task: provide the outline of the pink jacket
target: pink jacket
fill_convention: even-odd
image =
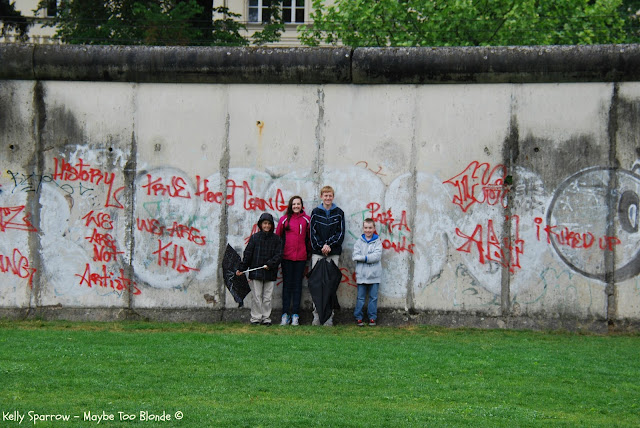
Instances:
[[[287,221],[287,215],[282,216],[279,221],[276,230],[276,234],[280,236],[284,242],[283,259],[293,261],[304,261],[308,259],[309,230],[310,218],[303,212],[292,214],[290,221]]]

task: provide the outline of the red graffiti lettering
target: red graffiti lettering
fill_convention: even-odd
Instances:
[[[106,203],[105,202],[105,207],[112,207],[122,209],[124,209],[124,205],[119,201],[118,196],[124,189],[124,187],[119,188],[112,192],[113,187],[113,183],[110,183],[109,186]]]
[[[208,186],[209,180],[205,179],[201,184],[201,177],[198,175],[196,175],[196,196],[199,196],[206,202],[222,204],[223,200],[223,193],[210,191]]]
[[[250,194],[251,193],[251,189],[246,181],[244,181],[242,186],[238,186],[234,180],[230,179],[226,181],[227,193],[227,199],[226,201],[227,205],[231,206],[235,205],[236,190],[239,189],[245,190],[246,188]]]
[[[394,242],[387,239],[383,240],[382,244],[383,248],[387,250],[392,248],[396,253],[407,252],[414,254],[413,250],[416,245],[411,243],[407,245],[407,241],[404,235],[401,242]]]
[[[281,286],[283,285],[282,266],[279,266],[278,271],[276,278],[276,282],[275,285],[276,287]]]
[[[115,180],[115,173],[100,170],[96,168],[92,168],[89,164],[85,164],[83,159],[79,158],[78,162],[74,166],[63,159],[54,158],[54,169],[53,180],[89,182],[96,185],[103,184],[108,186],[107,197],[105,203],[105,207],[113,207],[123,209],[125,208],[118,199],[118,194],[124,190],[123,186],[113,191],[113,187]],[[82,195],[82,186],[79,187]],[[59,187],[64,188],[65,184]]]
[[[173,223],[172,227],[167,228],[161,224],[159,220],[155,219],[146,219],[136,218],[136,222],[138,230],[147,232],[148,233],[159,236],[167,235],[172,237],[176,237],[181,239],[185,239],[198,245],[202,246],[206,244],[206,237],[201,234],[199,229],[174,222]]]
[[[508,267],[510,272],[514,273],[516,268],[521,268],[519,257],[524,252],[524,240],[520,239],[519,230],[519,216],[506,217],[506,220],[514,219],[514,237],[504,237],[501,242],[495,232],[493,224],[493,220],[489,220],[484,234],[482,225],[478,224],[471,235],[464,234],[460,229],[456,228],[456,235],[467,241],[456,250],[461,252],[472,253],[473,248],[477,249],[479,261],[482,264],[493,261],[499,263],[504,267]]]
[[[162,236],[164,233],[164,226],[162,226],[159,220],[155,219],[146,219],[148,220],[137,218],[136,221],[137,227],[139,231],[143,231],[155,235]]]
[[[251,198],[247,198],[247,194],[245,191],[245,199],[244,206],[245,210],[252,211],[256,210],[263,211],[267,208],[275,211],[284,212],[287,208],[282,191],[279,189],[277,189],[275,198],[270,198],[267,200],[257,197]]]
[[[94,261],[103,262],[109,262],[115,260],[118,254],[123,254],[124,252],[117,250],[115,241],[111,235],[107,233],[105,234],[100,234],[94,227],[93,233],[91,237],[85,237],[90,243],[94,244]]]
[[[396,221],[391,209],[389,209],[385,212],[380,210],[381,206],[380,203],[372,202],[367,204],[367,208],[370,212],[370,216],[375,222],[387,227],[389,233],[393,233],[394,230],[400,231],[402,230],[411,231],[408,225],[406,211],[403,209],[400,220]]]
[[[547,243],[551,243],[552,236],[557,244],[564,246],[568,246],[575,249],[580,248],[586,249],[591,247],[595,241],[594,235],[590,232],[581,233],[572,231],[566,227],[558,232],[557,230],[556,232],[557,226],[546,225],[543,230],[545,232]],[[537,229],[537,237],[540,241],[540,227],[538,224]]]
[[[174,237],[174,236],[181,239],[185,239],[198,245],[202,246],[206,244],[206,237],[201,235],[199,230],[195,227],[191,227],[174,222],[172,227],[167,230],[169,236]]]
[[[186,273],[190,271],[198,271],[198,269],[187,266],[184,262],[187,262],[184,248],[172,242],[163,246],[162,240],[158,240],[158,250],[152,253],[158,255],[158,266],[167,266],[181,273]]]
[[[92,224],[100,228],[104,229],[109,230],[113,229],[113,223],[110,214],[106,213],[96,213],[92,210],[81,219],[86,220],[85,226],[89,227]]]
[[[106,266],[102,265],[102,273],[92,273],[90,264],[87,263],[84,272],[81,274],[76,274],[74,275],[80,278],[79,285],[85,285],[90,288],[94,285],[105,288],[110,288],[117,292],[121,295],[123,291],[130,292],[134,295],[140,295],[141,291],[137,286],[136,282],[126,277],[123,269],[120,269],[120,275],[116,277],[114,272],[107,272]]]
[[[500,164],[491,169],[489,163],[481,163],[474,161],[461,173],[443,182],[453,186],[457,189],[458,194],[454,196],[452,202],[460,207],[464,213],[475,203],[494,205],[501,203],[503,207],[506,207],[506,196],[509,190],[504,184],[507,173],[506,167]]]
[[[382,170],[382,166],[379,165],[377,172],[370,168],[368,162],[364,161],[360,161],[355,164],[356,166],[362,164],[364,168],[372,172],[376,175],[382,176],[386,176],[386,174],[381,173]]]
[[[351,272],[346,268],[342,267],[340,269],[342,276],[341,280],[341,284],[346,284],[357,288],[357,285],[356,272]]]
[[[0,254],[0,273],[10,273],[22,279],[28,279],[28,284],[30,288],[32,288],[33,282],[33,276],[37,269],[31,267],[28,259],[17,249],[13,249],[12,255],[11,257]]]
[[[621,244],[621,240],[616,237],[605,236],[605,237],[599,239],[599,245],[600,249],[607,251],[613,251],[615,246],[619,245]]]
[[[54,158],[55,170],[53,177],[54,180],[90,182],[97,185],[104,181],[105,184],[108,184],[109,177],[113,182],[114,173],[104,172],[95,168],[91,168],[89,164],[85,164],[82,158],[79,158],[78,163],[72,165],[63,159]]]
[[[614,247],[622,243],[618,237],[605,236],[597,238],[593,233],[588,231],[584,232],[577,232],[565,227],[561,229],[557,226],[547,225],[543,226],[543,219],[537,216],[534,220],[536,227],[536,236],[539,241],[544,238],[549,245],[553,240],[557,245],[569,247],[573,249],[588,249],[594,246],[597,240],[600,249],[606,251],[613,251]]]
[[[243,208],[248,211],[265,211],[267,208],[273,211],[282,212],[286,211],[287,206],[282,189],[276,189],[275,195],[266,199],[255,196],[248,182],[244,180],[240,186],[234,180],[230,179],[226,181],[227,194],[226,197],[226,204],[230,206],[235,205],[237,197],[237,191],[242,192]],[[221,204],[225,198],[222,192],[215,192],[209,189],[209,180],[196,176],[196,196],[200,197],[206,202]]]
[[[16,206],[14,207],[0,207],[0,232],[6,232],[6,230],[20,230],[30,232],[37,232],[37,230],[28,219],[30,216],[29,212],[20,218],[18,216],[25,210],[25,206]]]
[[[186,182],[182,177],[172,176],[170,185],[163,183],[163,179],[160,177],[154,179],[151,174],[147,174],[147,183],[141,186],[143,189],[147,189],[147,195],[154,196],[166,196],[174,198],[181,198],[190,199],[191,196],[190,192],[186,191]]]

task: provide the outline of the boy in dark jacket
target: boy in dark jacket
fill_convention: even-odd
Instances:
[[[243,254],[243,259],[236,274],[240,277],[246,269],[257,269],[249,272],[253,302],[251,308],[251,324],[271,325],[270,317],[272,308],[272,295],[282,254],[282,244],[279,236],[274,233],[274,221],[271,214],[263,213],[258,220],[259,231],[251,236]]]
[[[344,212],[338,206],[333,203],[334,197],[334,189],[330,186],[324,186],[320,192],[322,203],[317,207],[313,209],[310,219],[310,238],[312,249],[311,269],[321,258],[326,258],[333,261],[337,267],[339,259],[342,252],[342,246],[345,236],[345,219]],[[312,325],[319,325],[319,318],[316,310],[314,307]],[[333,326],[333,313],[329,320],[324,323],[328,326]],[[335,301],[334,308],[337,306],[337,298],[334,294],[331,299]]]

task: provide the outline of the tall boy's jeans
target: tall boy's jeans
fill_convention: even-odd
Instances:
[[[302,290],[302,281],[306,264],[306,261],[300,261],[282,260],[283,289],[282,292],[282,313],[291,315],[300,313],[299,312]],[[289,311],[290,306],[292,303],[292,309]]]
[[[369,301],[367,306],[368,318],[369,319],[377,320],[377,308],[378,292],[379,283],[373,284],[357,284],[357,298],[354,313],[356,320],[363,319],[363,309],[367,291],[369,288]]]

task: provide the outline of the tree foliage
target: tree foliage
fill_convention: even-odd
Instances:
[[[65,43],[74,44],[169,45],[232,46],[243,46],[251,43],[260,44],[279,40],[284,25],[279,15],[275,14],[264,26],[262,31],[256,33],[252,40],[242,35],[246,28],[238,19],[240,15],[233,13],[226,7],[213,5],[215,0],[60,0],[57,15],[49,25],[56,27],[56,37]],[[39,5],[40,9],[46,7],[46,0],[42,0]]]
[[[25,40],[28,38],[28,32],[29,28],[32,24],[28,22],[26,18],[19,12],[15,8],[15,3],[10,3],[10,0],[0,0],[0,20],[1,24],[0,31],[0,35],[4,37],[5,36],[12,32],[18,36],[18,39]]]
[[[253,35],[254,43],[259,44],[271,43],[279,41],[281,35],[285,28],[282,13],[282,0],[270,0],[267,7],[263,11],[263,21],[265,24],[263,30]]]
[[[632,6],[626,7],[631,3],[620,0],[378,0],[336,0],[333,5],[326,6],[323,0],[313,0],[312,25],[299,26],[299,36],[303,44],[314,46],[323,43],[335,44],[340,43],[350,46],[464,46],[509,45],[596,44],[629,42],[635,39],[627,33]]]
[[[619,10],[625,20],[627,25],[626,30],[626,36],[625,43],[636,43],[640,42],[640,0],[624,0]]]

